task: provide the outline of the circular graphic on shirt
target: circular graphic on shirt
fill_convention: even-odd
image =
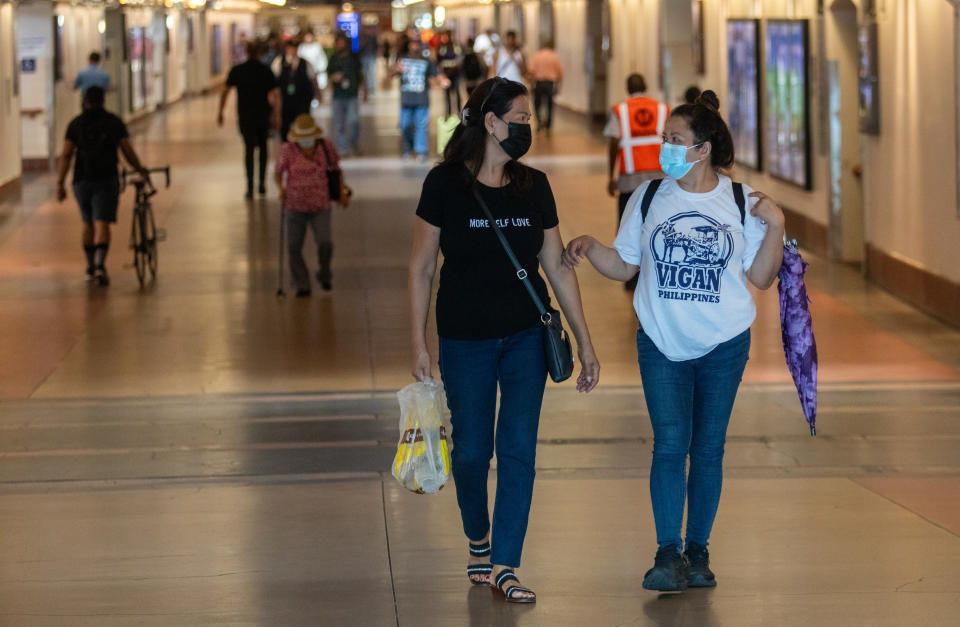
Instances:
[[[734,252],[734,240],[730,230],[730,225],[722,224],[713,218],[697,212],[686,212],[671,217],[657,226],[650,239],[651,252],[655,261],[658,283],[661,290],[661,297],[674,299],[682,293],[693,293],[719,295],[722,274]],[[664,295],[663,290],[677,290],[672,295]],[[705,300],[686,296],[679,300]],[[711,298],[707,302],[719,302]]]

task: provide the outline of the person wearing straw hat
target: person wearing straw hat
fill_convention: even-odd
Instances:
[[[287,142],[282,145],[276,161],[275,176],[280,195],[287,232],[287,245],[292,281],[298,298],[308,297],[312,294],[309,274],[302,253],[307,227],[312,229],[318,252],[318,270],[315,276],[324,291],[332,290],[332,275],[330,266],[333,250],[331,235],[331,202],[328,183],[328,170],[338,168],[339,157],[334,145],[322,137],[323,132],[310,114],[301,114],[295,118],[287,135]]]

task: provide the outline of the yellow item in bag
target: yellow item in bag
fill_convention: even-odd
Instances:
[[[400,436],[391,474],[406,488],[417,493],[436,493],[443,487],[449,477],[451,464],[445,426],[442,418],[445,405],[443,384],[432,380],[410,384],[398,392],[401,414],[399,426]]]

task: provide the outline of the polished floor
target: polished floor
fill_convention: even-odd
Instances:
[[[166,230],[156,285],[139,290],[125,245],[131,198],[126,192],[108,266],[114,282],[107,290],[85,285],[75,204],[54,202],[51,174],[28,176],[21,193],[0,202],[0,625],[355,625],[359,626],[870,625],[958,625],[960,618],[960,330],[941,325],[866,283],[855,269],[810,256],[809,284],[821,359],[821,408],[816,439],[809,436],[783,361],[775,290],[759,295],[751,358],[730,429],[725,490],[711,546],[717,589],[659,596],[639,588],[656,548],[647,485],[652,438],[635,365],[635,320],[627,293],[586,267],[580,273],[585,307],[603,369],[599,389],[584,397],[569,384],[549,385],[541,425],[536,492],[521,577],[540,594],[536,607],[508,606],[468,583],[463,573],[466,556],[453,490],[417,497],[398,486],[388,472],[397,435],[395,390],[409,383],[405,269],[418,190],[429,165],[400,160],[396,94],[384,93],[363,107],[363,156],[344,161],[356,202],[335,214],[334,290],[308,299],[276,298],[279,206],[272,184],[266,197],[244,202],[239,138],[232,126],[216,128],[214,98],[190,99],[133,126],[135,145],[148,165],[172,164],[174,184],[154,199],[159,225]],[[576,117],[565,115],[551,136],[537,135],[529,162],[549,173],[566,237],[586,232],[613,239],[615,202],[604,194],[604,143]]]

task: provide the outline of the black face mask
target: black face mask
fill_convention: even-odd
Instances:
[[[529,149],[532,143],[532,137],[531,126],[529,123],[525,124],[510,122],[508,123],[508,137],[498,143],[501,147],[512,159],[517,160],[523,156]]]

